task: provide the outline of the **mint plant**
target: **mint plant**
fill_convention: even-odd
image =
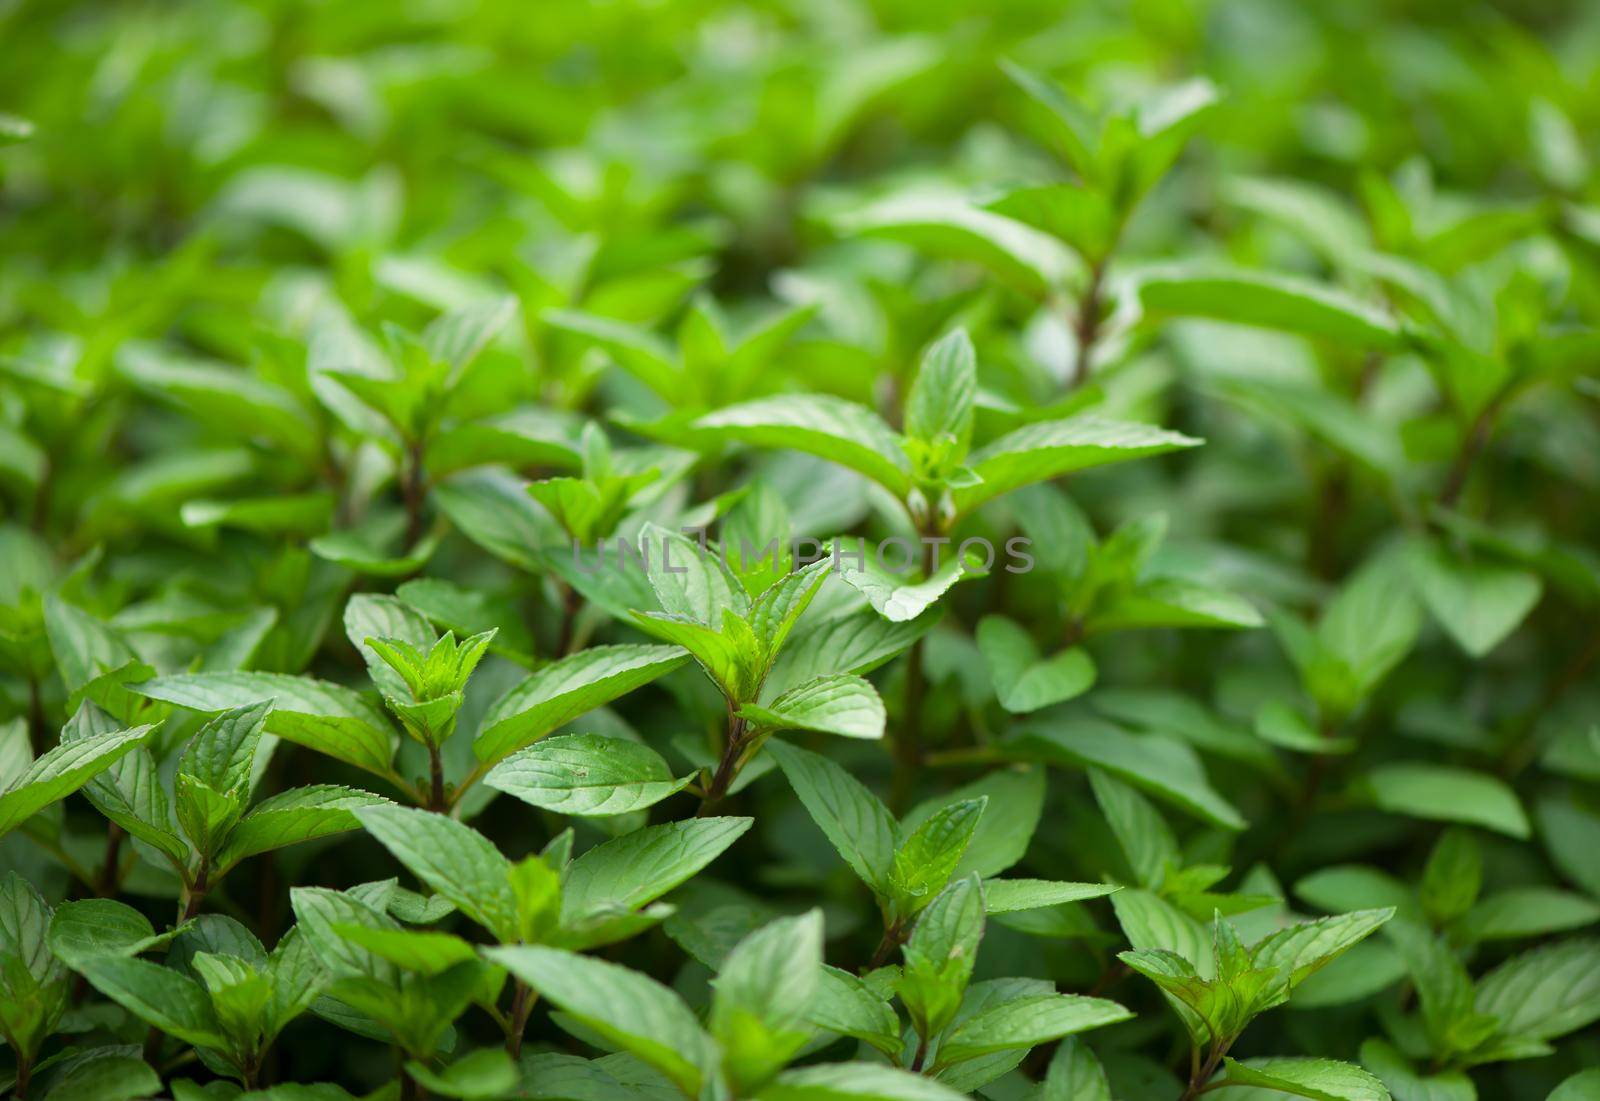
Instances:
[[[661,0],[646,4],[377,3],[15,1],[0,14],[0,1093],[24,1101],[1263,1101],[1595,1101],[1600,1057],[1600,242],[1596,22],[1585,4],[1299,4],[1276,0],[957,5]]]

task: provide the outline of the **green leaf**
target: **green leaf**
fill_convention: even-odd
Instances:
[[[1358,1066],[1329,1059],[1313,1058],[1263,1058],[1240,1062],[1230,1059],[1226,1061],[1225,1081],[1244,1086],[1256,1087],[1317,1101],[1390,1101],[1390,1093],[1380,1079]],[[1231,1091],[1225,1087],[1218,1096],[1226,1098]]]
[[[909,563],[921,554],[909,541],[902,541],[904,561],[886,562],[879,559],[867,544],[844,540],[831,547],[838,576],[853,588],[860,592],[880,615],[893,622],[906,622],[920,617],[967,572],[965,564],[954,554],[944,554],[932,575],[920,580],[911,572]]]
[[[1204,317],[1284,331],[1356,347],[1390,351],[1401,349],[1406,341],[1401,327],[1387,315],[1334,289],[1296,277],[1269,272],[1190,265],[1177,265],[1144,272],[1138,280],[1138,297],[1147,312]]]
[[[1417,1074],[1388,1042],[1377,1039],[1368,1039],[1360,1047],[1360,1061],[1367,1069],[1377,1075],[1392,1095],[1404,1101],[1477,1101],[1477,1091],[1470,1078],[1464,1072],[1456,1071],[1426,1076]]]
[[[1600,1101],[1600,1068],[1592,1068],[1577,1073],[1563,1081],[1549,1096],[1545,1101]]]
[[[787,691],[765,706],[747,705],[738,713],[759,728],[775,730],[800,730],[863,739],[879,739],[883,737],[886,713],[882,700],[869,682],[860,677],[846,674],[834,674],[820,677]]]
[[[1155,808],[1132,788],[1116,780],[1100,769],[1090,768],[1088,774],[1094,796],[1140,885],[1154,889],[1159,888],[1168,874],[1181,868],[1182,860],[1176,839],[1170,827]]]
[[[618,965],[546,947],[516,946],[486,949],[486,955],[588,1029],[663,1073],[689,1097],[697,1097],[706,1079],[714,1073],[718,1060],[718,1049],[694,1015],[675,993],[652,979]]]
[[[238,793],[241,798],[248,794],[257,753],[271,704],[263,701],[256,704],[221,712],[201,727],[184,751],[179,763],[179,774],[192,777],[219,793]]]
[[[642,810],[683,789],[693,778],[693,774],[674,780],[665,760],[647,745],[626,739],[587,734],[550,737],[502,760],[484,778],[485,785],[511,795],[535,807],[560,813],[594,817],[611,816]]]
[[[896,433],[872,411],[855,403],[827,395],[795,394],[752,401],[725,407],[699,418],[690,427],[699,438],[744,443],[763,448],[794,450],[818,456],[861,473],[901,498],[910,490],[910,469]]]
[[[1198,446],[1204,441],[1144,424],[1115,421],[1093,416],[1080,416],[1069,419],[1034,423],[1018,429],[971,453],[967,463],[981,481],[952,490],[957,512],[967,513],[982,503],[1023,486],[1086,469]]]
[[[195,981],[175,971],[144,959],[132,957],[100,956],[85,960],[80,970],[95,988],[141,1019],[185,1043],[212,1048],[224,1048],[226,1044],[206,991]]]
[[[1023,728],[1009,743],[1020,752],[1048,763],[1097,769],[1217,826],[1233,830],[1243,829],[1246,823],[1238,811],[1211,787],[1197,756],[1186,744],[1162,736],[1129,734],[1109,724],[1091,719],[1048,723],[1036,721]]]
[[[92,615],[52,594],[47,594],[43,601],[44,623],[62,680],[70,693],[76,693],[95,678],[136,661],[137,656],[118,632]]]
[[[1045,770],[1036,766],[998,771],[917,805],[901,820],[902,831],[915,831],[942,808],[969,800],[988,799],[984,811],[953,874],[958,877],[974,872],[984,877],[995,876],[1019,862],[1025,854],[1043,813],[1046,790]]]
[[[362,808],[383,805],[387,800],[367,792],[336,785],[313,785],[287,790],[258,804],[234,826],[213,859],[217,871],[224,871],[248,857],[298,843],[357,829],[360,825],[353,812]]]
[[[878,1063],[863,1062],[815,1065],[785,1072],[756,1095],[756,1101],[959,1101],[963,1095],[927,1077]]]
[[[48,941],[51,952],[69,967],[79,971],[86,961],[102,956],[133,956],[165,943],[173,933],[157,935],[148,918],[131,907],[111,899],[85,899],[60,904],[50,921]]]
[[[943,1067],[996,1052],[1019,1048],[1027,1049],[1062,1037],[1130,1019],[1134,1015],[1122,1006],[1103,999],[1064,994],[1044,994],[1010,1000],[991,1006],[960,1023],[939,1042],[937,1065]]]
[[[1296,924],[1269,934],[1251,947],[1251,961],[1257,968],[1276,968],[1280,980],[1292,988],[1369,936],[1393,917],[1393,909],[1386,908],[1351,912]]]
[[[983,882],[986,910],[990,914],[1010,913],[1038,909],[1107,896],[1120,889],[1115,885],[1109,884],[1063,882],[1032,879],[988,879]]]
[[[1049,1065],[1038,1101],[1111,1101],[1111,1094],[1104,1070],[1086,1043],[1073,1037],[1067,1037],[1058,1047]]]
[[[950,883],[923,910],[903,950],[904,964],[896,989],[909,1012],[918,1035],[927,1040],[944,1029],[954,1017],[971,978],[984,928],[984,905],[982,884],[976,874]]]
[[[50,1066],[50,1086],[44,1097],[49,1101],[129,1101],[158,1095],[161,1090],[161,1077],[131,1047],[110,1046],[77,1051]]]
[[[371,701],[348,688],[306,677],[274,673],[217,673],[176,674],[157,678],[136,687],[141,694],[201,712],[213,714],[267,700],[272,704],[265,731],[381,776],[391,776],[391,763],[396,737],[386,717]]]
[[[1509,786],[1494,776],[1457,767],[1414,761],[1381,765],[1367,773],[1365,782],[1378,808],[1394,813],[1427,820],[1457,822],[1481,826],[1512,837],[1526,839],[1530,834],[1530,826],[1516,794]]]
[[[850,867],[878,896],[888,895],[890,872],[899,843],[899,829],[884,804],[852,775],[826,757],[774,740],[764,751],[774,757],[809,815]]]
[[[510,296],[504,296],[450,310],[429,324],[422,337],[423,346],[430,356],[449,365],[458,374],[471,363],[517,313],[517,300]]]
[[[940,258],[977,263],[1023,292],[1042,299],[1064,286],[1081,271],[1082,265],[1071,251],[1054,239],[1025,224],[949,196],[914,194],[890,197],[834,220],[835,228],[842,234],[890,238]]]
[[[412,699],[410,687],[399,673],[377,653],[367,640],[399,640],[426,654],[436,637],[430,623],[419,611],[394,595],[356,594],[345,604],[344,623],[346,636],[364,659],[370,677],[383,696],[404,700]]]
[[[1423,546],[1412,557],[1412,569],[1420,597],[1439,624],[1473,658],[1483,658],[1511,634],[1535,607],[1544,589],[1541,579],[1535,573],[1481,560],[1466,561],[1442,548]]]
[[[1498,1018],[1500,1033],[1515,1040],[1550,1041],[1600,1020],[1600,938],[1580,938],[1541,946],[1510,959],[1485,975],[1477,983],[1475,1010]]]
[[[652,332],[624,322],[574,310],[547,310],[540,317],[551,328],[579,336],[605,351],[616,364],[659,394],[670,397],[679,393],[683,386],[683,373],[674,352]]]
[[[965,329],[957,329],[934,344],[925,353],[906,401],[905,412],[905,431],[907,436],[930,444],[950,440],[954,461],[959,462],[965,455],[972,433],[977,385],[975,351]]]
[[[738,817],[712,817],[649,826],[592,848],[573,861],[567,870],[563,885],[562,906],[563,924],[572,925],[608,911],[634,911],[692,877],[718,857],[752,826],[753,819]]]
[[[505,1051],[491,1047],[467,1053],[436,1073],[414,1059],[406,1064],[406,1073],[423,1088],[433,1093],[466,1101],[485,1101],[510,1095],[518,1086],[520,1077],[517,1066]]]
[[[1478,902],[1453,927],[1452,932],[1467,943],[1528,938],[1582,928],[1600,921],[1600,904],[1585,896],[1551,887],[1530,886],[1503,890],[1490,895]]]
[[[505,693],[487,712],[473,745],[478,761],[491,765],[561,726],[681,666],[689,658],[678,647],[655,645],[621,645],[590,648],[545,666]]]
[[[361,808],[355,812],[363,827],[418,878],[504,942],[519,940],[520,927],[516,897],[511,885],[511,865],[486,837],[464,824],[445,815],[413,808],[390,805]]]
[[[423,930],[373,927],[354,923],[336,923],[330,928],[346,941],[405,970],[431,976],[440,974],[459,964],[476,958],[476,948],[465,940],[452,934]]]
[[[143,742],[154,728],[147,725],[122,730],[90,735],[58,745],[33,762],[0,797],[0,835],[8,833],[41,809],[77,790]]]
[[[822,914],[817,909],[798,916],[776,920],[742,940],[725,961],[714,980],[709,1028],[724,1053],[723,1066],[736,1090],[758,1084],[783,1067],[810,1040],[809,1011],[820,982],[822,962]]]
[[[816,1027],[841,1035],[861,1039],[892,1058],[898,1055],[901,1047],[901,1022],[884,995],[877,993],[860,978],[848,972],[823,965],[809,1011],[809,1019]]]
[[[1086,110],[1073,100],[1055,83],[1009,60],[1001,60],[1000,66],[1010,80],[1044,109],[1051,136],[1069,166],[1087,183],[1095,180],[1098,168],[1095,148],[1098,141],[1097,126]]]
[[[771,698],[819,676],[834,673],[862,675],[872,671],[906,650],[934,624],[938,613],[908,621],[890,621],[871,608],[825,617],[807,615],[794,629],[763,685],[764,697]]]
[[[955,871],[975,831],[988,803],[986,795],[940,807],[910,833],[896,852],[889,872],[889,885],[896,904],[912,914],[923,907],[924,901],[942,890]]]
[[[1097,671],[1092,660],[1083,649],[1073,647],[1044,660],[1029,633],[1014,621],[1002,616],[990,615],[980,620],[976,633],[977,641],[1002,706],[1011,713],[1027,713],[1075,698],[1093,686]]]
[[[742,586],[723,561],[721,555],[707,545],[702,547],[680,533],[667,531],[648,522],[638,536],[639,548],[644,556],[646,573],[662,610],[669,615],[714,628],[721,626],[728,611],[743,617],[750,611],[750,602]]]

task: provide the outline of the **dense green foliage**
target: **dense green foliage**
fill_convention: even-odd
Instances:
[[[1600,10],[1590,3],[1252,0],[614,0],[610,1],[15,0],[0,9],[0,1085],[31,1101],[425,1098],[579,1101],[1267,1101],[1597,1101],[1600,1090],[1600,270]]]

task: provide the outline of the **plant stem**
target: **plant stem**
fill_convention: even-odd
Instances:
[[[47,723],[38,679],[30,677],[29,682],[30,732],[32,740],[32,747],[35,758],[49,750]]]
[[[561,591],[562,607],[562,614],[556,652],[558,656],[566,656],[573,652],[574,631],[577,617],[581,609],[582,599],[575,589],[563,581],[557,581]]]
[[[506,1052],[515,1060],[520,1058],[525,1027],[535,1001],[531,989],[528,984],[520,980],[515,980],[514,991],[507,1031]]]
[[[203,858],[193,882],[185,889],[178,920],[178,924],[191,920],[198,914],[209,888],[209,865],[207,860]]]
[[[1214,1074],[1231,1046],[1232,1039],[1218,1043],[1202,1066],[1192,1072],[1187,1086],[1179,1101],[1188,1101],[1209,1089],[1207,1083]]]
[[[13,1091],[13,1095],[16,1101],[26,1101],[27,1093],[31,1077],[32,1061],[18,1056]]]
[[[1067,388],[1074,389],[1087,381],[1092,353],[1100,333],[1104,291],[1104,281],[1107,268],[1108,256],[1103,256],[1091,266],[1088,283],[1073,320],[1073,329],[1076,340],[1076,353],[1073,370],[1067,381]]]
[[[905,705],[900,728],[891,741],[891,749],[896,760],[889,801],[890,810],[897,815],[903,813],[909,803],[923,760],[922,732],[923,700],[927,690],[924,668],[924,636],[919,636],[906,654],[908,662],[905,685]],[[924,578],[932,577],[937,545],[927,539],[938,535],[937,529],[926,526],[921,532],[923,549],[922,573]]]
[[[894,952],[904,943],[905,937],[904,923],[898,920],[888,925],[866,968],[869,972],[885,965]]]
[[[738,772],[738,761],[746,744],[747,721],[736,714],[735,705],[730,701],[728,708],[728,728],[721,759],[695,817],[706,817],[715,805],[725,798],[730,787]]]
[[[1453,509],[1464,489],[1475,462],[1485,448],[1493,432],[1495,420],[1509,393],[1508,387],[1502,386],[1486,403],[1474,419],[1463,438],[1448,473],[1437,502],[1443,507]]]
[[[427,809],[441,813],[449,809],[449,803],[445,793],[444,772],[441,752],[438,746],[430,744],[428,748],[430,768],[430,789]]]
[[[927,1056],[928,1044],[926,1037],[919,1037],[919,1041],[913,1061],[910,1068],[913,1073],[922,1073]]]
[[[428,1095],[422,1085],[413,1078],[402,1066],[400,1074],[401,1078],[401,1095],[402,1101],[425,1101]]]
[[[408,552],[414,547],[421,534],[423,523],[423,511],[426,493],[425,476],[423,466],[423,447],[420,441],[414,441],[408,445],[406,456],[406,467],[403,477],[402,492],[407,521],[406,527],[405,548]]]
[[[111,897],[116,893],[119,877],[119,860],[121,845],[126,832],[117,824],[113,822],[108,824],[107,837],[101,870],[94,887],[95,896],[103,898]]]

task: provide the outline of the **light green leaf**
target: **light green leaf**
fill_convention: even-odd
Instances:
[[[683,789],[693,778],[693,774],[674,780],[665,760],[649,746],[628,739],[586,734],[549,737],[501,761],[484,778],[485,785],[511,795],[535,807],[560,813],[594,817],[611,816],[644,809]]]
[[[1475,1006],[1477,1012],[1498,1017],[1500,1033],[1514,1040],[1551,1041],[1600,1019],[1600,939],[1590,937],[1543,945],[1510,959],[1481,978],[1477,984]]]
[[[1010,913],[1037,909],[1108,896],[1120,889],[1114,884],[1080,883],[1027,879],[988,879],[983,882],[986,910],[990,914]]]
[[[696,420],[691,426],[696,435],[711,440],[727,440],[770,449],[784,448],[812,454],[860,472],[901,498],[910,490],[910,469],[896,433],[867,407],[828,395],[796,394],[751,401],[719,409]]]
[[[57,745],[32,763],[0,797],[0,835],[7,833],[38,811],[76,791],[144,741],[154,728],[147,725],[138,727],[90,735]]]
[[[879,895],[887,895],[890,872],[899,843],[898,827],[884,804],[851,774],[826,757],[774,740],[764,751],[775,758],[807,812],[856,874]]]
[[[1026,852],[1043,812],[1046,789],[1046,777],[1044,768],[1034,766],[1000,770],[917,805],[901,820],[902,831],[915,831],[942,807],[973,799],[988,799],[984,812],[953,874],[958,878],[974,871],[983,877],[996,876],[1021,860]]]
[[[229,833],[225,842],[214,858],[215,867],[221,872],[251,856],[302,842],[360,828],[353,812],[362,808],[383,805],[387,800],[367,792],[337,785],[312,785],[288,790],[262,801],[241,819]]]
[[[889,876],[892,895],[898,905],[910,912],[917,911],[949,882],[969,844],[988,803],[987,795],[941,806],[910,833],[895,853]]]
[[[880,560],[865,542],[859,542],[860,555],[856,554],[857,541],[842,540],[831,548],[839,577],[862,594],[880,615],[893,622],[906,622],[918,618],[967,573],[966,566],[955,553],[944,553],[931,576],[918,581],[909,564],[921,557],[921,550],[907,541],[892,563]]]
[[[1042,299],[1063,287],[1083,269],[1080,260],[1060,242],[1029,226],[951,196],[914,194],[887,198],[863,209],[835,219],[835,227],[843,234],[883,237],[899,241],[940,258],[977,263],[1024,292]]]
[[[211,714],[268,700],[273,702],[265,731],[387,778],[397,737],[381,709],[352,689],[306,677],[275,673],[220,672],[172,675],[158,678],[136,686],[141,695]]]
[[[484,1048],[469,1052],[437,1072],[414,1060],[406,1063],[406,1073],[421,1086],[432,1093],[465,1101],[485,1101],[510,1095],[517,1089],[520,1077],[517,1065],[503,1049]]]
[[[199,984],[178,972],[147,960],[134,957],[101,956],[85,960],[80,970],[95,988],[141,1019],[185,1043],[212,1048],[224,1048],[225,1043],[209,997]]]
[[[490,765],[576,718],[666,674],[689,659],[679,647],[656,645],[620,645],[589,648],[543,667],[503,695],[486,713],[473,749],[479,761]]]
[[[713,981],[712,1005],[707,1025],[724,1052],[723,1066],[736,1090],[760,1083],[785,1065],[810,1039],[809,1011],[822,978],[822,914],[816,909],[801,915],[774,921],[744,938],[729,955]]]
[[[1005,1001],[981,1011],[962,1022],[941,1040],[938,1051],[938,1066],[943,1067],[1000,1051],[1016,1048],[1029,1048],[1066,1036],[1126,1020],[1134,1014],[1114,1002],[1096,998],[1064,994],[1044,994]]]
[[[1404,334],[1397,323],[1382,312],[1332,288],[1302,279],[1270,272],[1197,265],[1175,265],[1144,272],[1138,280],[1138,296],[1147,312],[1204,317],[1316,337],[1351,346],[1393,351],[1404,346]]]
[[[785,1072],[755,1095],[755,1101],[960,1101],[965,1096],[927,1077],[878,1063],[863,1062],[815,1065]]]
[[[1100,768],[1112,776],[1222,828],[1240,831],[1246,823],[1237,810],[1212,788],[1197,755],[1188,745],[1160,735],[1134,735],[1092,718],[1048,723],[1035,721],[1016,734],[1009,744],[1019,751],[1047,763]]]
[[[876,992],[856,975],[825,965],[821,970],[815,995],[809,1008],[809,1021],[819,1028],[842,1035],[861,1039],[892,1058],[899,1053],[901,1045],[901,1022],[885,997]]]
[[[516,896],[511,885],[511,865],[489,840],[472,828],[445,815],[414,808],[387,805],[362,808],[354,812],[364,828],[424,883],[456,905],[464,914],[496,935],[503,943],[518,940],[520,929]]]
[[[957,329],[931,346],[924,356],[906,401],[905,430],[908,436],[931,444],[946,439],[952,442],[957,462],[965,454],[972,432],[977,385],[975,351],[965,329]]]
[[[1600,921],[1600,904],[1585,896],[1551,887],[1530,886],[1503,890],[1485,897],[1455,924],[1453,932],[1467,942],[1519,939],[1582,928]]]
[[[863,678],[846,674],[835,674],[820,677],[788,691],[765,706],[747,705],[739,713],[758,727],[774,730],[801,730],[862,739],[878,739],[883,737],[886,713],[882,700],[870,683]]]
[[[1495,776],[1452,766],[1412,761],[1377,766],[1367,774],[1365,781],[1378,808],[1394,813],[1427,820],[1467,823],[1484,827],[1515,838],[1528,838],[1530,826],[1515,792]]]
[[[1020,487],[1086,469],[1198,446],[1204,441],[1144,424],[1115,421],[1093,416],[1080,416],[1069,419],[1034,423],[1018,429],[971,453],[967,464],[982,481],[952,491],[957,511],[966,513],[986,501]]]
[[[587,1028],[663,1073],[689,1097],[697,1097],[707,1077],[713,1073],[718,1062],[718,1049],[694,1015],[675,993],[648,977],[618,965],[546,947],[516,946],[487,949],[485,954]]]
[[[62,903],[56,910],[50,922],[48,937],[49,950],[66,965],[78,971],[87,960],[102,956],[127,956],[136,955],[166,942],[173,934],[157,935],[148,919],[130,906],[108,899],[84,899]]]
[[[1353,1064],[1318,1058],[1264,1058],[1241,1063],[1229,1058],[1226,1065],[1226,1080],[1243,1086],[1258,1087],[1314,1101],[1390,1101],[1390,1092],[1376,1076]],[[1225,1087],[1217,1096],[1226,1098],[1231,1091]]]
[[[1413,574],[1421,599],[1438,622],[1462,648],[1475,659],[1486,656],[1518,627],[1538,602],[1544,586],[1536,573],[1482,560],[1465,561],[1441,547],[1418,546],[1411,560]]]
[[[749,829],[754,820],[742,817],[713,817],[674,822],[645,828],[604,843],[585,852],[570,864],[563,884],[562,907],[563,924],[570,925],[609,911],[633,911],[662,895],[701,871]]]
[[[1096,674],[1095,664],[1084,650],[1074,647],[1044,659],[1029,633],[1014,621],[1000,615],[989,615],[980,620],[976,632],[976,639],[1002,706],[1011,713],[1027,713],[1072,699],[1092,687]]]

